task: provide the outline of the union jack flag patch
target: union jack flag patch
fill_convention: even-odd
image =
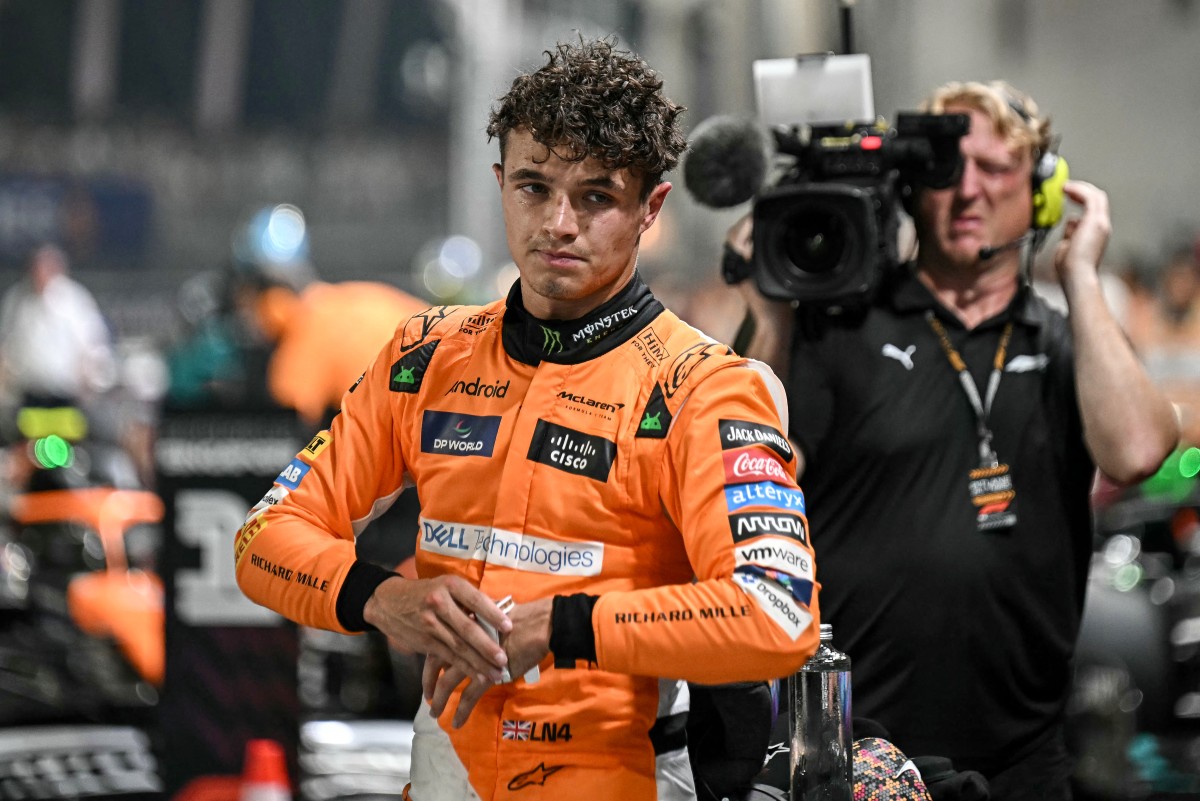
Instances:
[[[502,740],[512,740],[529,741],[533,728],[533,721],[516,721],[506,720],[502,722]]]

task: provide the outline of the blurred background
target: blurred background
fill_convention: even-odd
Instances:
[[[183,279],[227,261],[231,231],[248,210],[266,203],[293,202],[308,218],[313,262],[329,279],[378,278],[418,292],[491,298],[506,259],[491,166],[497,150],[483,132],[491,101],[505,90],[516,69],[539,63],[542,48],[566,36],[614,33],[662,72],[670,96],[687,106],[688,129],[714,114],[753,115],[752,60],[823,51],[846,52],[848,18],[851,50],[871,55],[876,112],[886,118],[915,107],[928,89],[944,80],[1006,78],[1049,109],[1074,172],[1111,192],[1115,229],[1109,258],[1151,270],[1195,228],[1200,161],[1192,156],[1200,114],[1200,4],[1187,0],[958,3],[948,0],[834,2],[827,0],[0,0],[0,283],[14,280],[22,253],[35,241],[51,236],[65,242],[78,278],[91,288],[120,334],[160,336],[171,330],[175,292]],[[724,226],[745,208],[722,214],[697,206],[678,181],[660,231],[643,250],[644,268],[666,288],[713,279]],[[468,236],[466,279],[433,267],[442,239]]]
[[[264,288],[342,284],[399,291],[380,315],[394,321],[406,303],[482,302],[503,294],[515,277],[505,246],[492,165],[499,153],[483,132],[491,102],[558,40],[612,34],[660,71],[690,130],[714,115],[754,116],[753,61],[822,52],[869,54],[876,112],[890,122],[943,81],[1004,79],[1030,93],[1052,118],[1073,174],[1109,191],[1114,227],[1106,263],[1119,315],[1157,379],[1176,383],[1180,397],[1200,391],[1199,160],[1194,155],[1200,108],[1200,3],[1195,0],[1001,0],[967,3],[956,0],[65,0],[0,0],[0,288],[9,320],[37,270],[74,279],[53,304],[77,329],[69,341],[26,333],[29,353],[75,353],[79,383],[23,385],[9,373],[0,384],[4,469],[0,484],[0,796],[18,798],[183,794],[203,777],[239,775],[251,742],[281,743],[295,794],[307,798],[396,797],[407,767],[403,721],[413,708],[414,662],[376,641],[299,631],[242,599],[232,579],[231,536],[273,477],[319,426],[332,399],[295,400],[279,415],[279,387],[255,394],[247,385],[269,374],[286,319],[341,335],[367,301],[298,306]],[[1097,798],[1200,797],[1200,519],[1196,489],[1200,451],[1182,451],[1145,488],[1098,496],[1096,564],[1074,703],[1081,795]],[[715,337],[730,339],[742,314],[737,294],[720,283],[718,263],[725,231],[750,205],[718,210],[699,205],[674,175],[676,188],[641,251],[641,270],[665,304]],[[217,801],[238,792],[218,781],[186,797]],[[356,356],[346,380],[336,371],[336,392],[348,386],[370,356]],[[59,245],[31,270],[30,250],[46,241]],[[409,555],[384,550],[372,555],[393,566]]]

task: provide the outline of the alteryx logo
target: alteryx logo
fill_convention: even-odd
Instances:
[[[734,541],[739,542],[759,536],[770,535],[781,536],[807,544],[807,533],[803,519],[797,515],[749,512],[730,515],[728,519]]]
[[[805,500],[801,490],[780,486],[771,482],[759,482],[726,487],[724,491],[729,511],[735,511],[750,506],[769,506],[784,510],[805,513]]]
[[[481,416],[426,410],[422,419],[421,452],[461,456],[491,456],[493,451],[502,418],[498,416]]]

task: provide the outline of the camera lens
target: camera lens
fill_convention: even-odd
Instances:
[[[880,197],[885,188],[876,185],[828,184],[781,185],[759,197],[754,206],[754,252],[756,256],[755,277],[757,286],[765,296],[777,299],[805,300],[827,300],[861,294],[871,285],[879,265],[881,236],[876,219],[876,209],[888,199]]]
[[[825,273],[834,269],[841,263],[846,250],[849,232],[846,221],[840,213],[809,207],[793,216],[783,228],[786,232],[782,246],[783,252],[795,267],[804,273]]]

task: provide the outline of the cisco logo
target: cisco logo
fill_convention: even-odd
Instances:
[[[563,471],[606,482],[616,456],[616,443],[595,435],[587,434],[539,419],[527,454],[527,458]]]

